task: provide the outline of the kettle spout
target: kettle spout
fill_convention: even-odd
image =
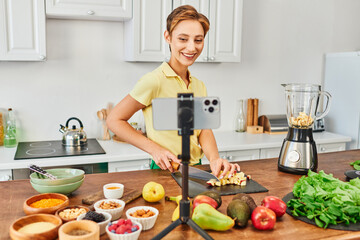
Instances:
[[[60,125],[60,129],[58,130],[62,133],[66,132],[65,131],[65,125],[64,127],[61,123]]]

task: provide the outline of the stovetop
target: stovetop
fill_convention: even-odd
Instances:
[[[71,156],[93,155],[98,154],[105,154],[105,152],[96,139],[87,139],[87,144],[81,147],[67,147],[63,146],[61,140],[49,141],[22,142],[18,142],[17,150],[15,155],[14,160],[22,160],[38,158],[68,157]]]

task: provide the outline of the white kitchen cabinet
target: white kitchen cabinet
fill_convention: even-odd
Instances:
[[[77,19],[94,20],[98,20],[121,21],[128,20],[132,18],[132,0],[46,0],[46,13],[47,17],[52,18]]]
[[[276,147],[274,148],[264,148],[260,149],[260,159],[273,158],[278,158],[280,154],[281,148],[282,147]]]
[[[168,45],[165,40],[163,34],[166,29],[166,19],[172,8],[172,0],[133,0],[133,17],[131,20],[124,23],[124,56],[126,61],[162,62],[168,60],[165,56],[170,56],[170,53]]]
[[[199,62],[240,62],[241,46],[242,10],[242,0],[229,0],[225,1],[215,0],[154,0],[150,1],[142,0],[133,0],[133,20],[124,23],[124,49],[126,61],[138,61],[157,62],[168,61],[170,58],[170,53],[168,45],[165,40],[163,34],[166,29],[166,19],[168,15],[172,10],[181,5],[188,4],[193,6],[200,12],[209,18],[210,24],[210,29],[205,39],[205,43],[203,51],[196,61]]]
[[[45,22],[45,6],[43,0],[0,0],[0,60],[5,61],[42,61],[46,59],[46,45]]]
[[[3,181],[7,181],[12,180],[12,170],[10,169],[6,169],[8,170],[0,170],[0,182]]]
[[[226,159],[230,162],[244,161],[249,160],[255,160],[259,159],[260,150],[258,149],[251,149],[247,150],[241,150],[233,151],[219,152],[220,157],[224,159]],[[209,164],[209,163],[208,159],[204,156],[202,159],[202,164]]]
[[[131,160],[127,161],[111,162],[108,163],[108,172],[121,172],[126,171],[145,170],[150,169],[150,167],[151,159],[143,159],[139,160]]]
[[[346,149],[346,143],[344,142],[342,143],[335,143],[321,144],[317,145],[317,152],[320,153],[324,153],[340,151],[345,151]]]
[[[242,13],[243,0],[229,0],[225,1],[221,0],[174,0],[173,9],[181,5],[189,4],[193,6],[201,13],[208,17],[210,24],[210,28],[205,40],[204,48],[202,53],[196,61],[199,62],[240,62],[241,50]]]

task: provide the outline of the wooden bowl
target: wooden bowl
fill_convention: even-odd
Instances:
[[[63,207],[57,210],[55,214],[57,216],[65,223],[66,222],[72,221],[77,219],[78,216],[82,214],[78,214],[77,216],[70,218],[65,218],[61,216],[60,217],[60,212],[61,212],[66,209],[70,209],[81,208],[85,209],[86,213],[87,212],[91,210],[87,207],[79,205],[68,205],[70,206]]]
[[[56,239],[58,235],[58,230],[62,222],[60,218],[53,215],[47,214],[33,214],[35,215],[26,216],[18,219],[14,222],[12,224],[10,227],[10,237],[15,240],[29,240],[33,239],[42,240],[47,240]],[[49,222],[55,224],[56,227],[48,231],[47,231],[40,233],[36,233],[32,234],[28,233],[22,233],[18,231],[21,228],[27,225],[32,223],[36,223],[37,222]]]
[[[99,240],[100,238],[100,229],[99,225],[95,222],[88,220],[81,220],[79,221],[74,221],[68,222],[62,225],[59,229],[59,239],[64,240]],[[83,235],[77,236],[68,234],[73,230],[77,229],[88,231],[89,233]]]
[[[36,214],[43,213],[49,214],[53,214],[59,209],[65,207],[69,205],[69,201],[68,197],[62,194],[54,193],[45,193],[43,194],[39,194],[26,199],[23,205],[23,209],[26,215]],[[29,206],[33,203],[42,199],[48,199],[50,198],[61,199],[65,201],[63,203],[56,206],[51,207],[47,208],[36,208]]]

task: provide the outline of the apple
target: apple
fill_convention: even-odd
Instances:
[[[145,201],[150,202],[156,202],[161,200],[165,195],[165,191],[162,185],[158,183],[151,181],[144,185],[142,192],[142,195]]]
[[[276,214],[271,209],[261,206],[257,206],[253,211],[251,217],[252,223],[255,228],[261,230],[269,230],[274,228],[276,220]]]
[[[286,211],[287,206],[285,202],[281,200],[281,199],[274,196],[267,196],[262,200],[261,205],[270,209],[273,210],[278,218],[284,215]]]
[[[194,198],[193,203],[193,209],[195,209],[195,207],[202,203],[206,203],[213,207],[213,208],[217,209],[218,207],[218,203],[212,198],[208,196],[204,195],[198,195]]]

